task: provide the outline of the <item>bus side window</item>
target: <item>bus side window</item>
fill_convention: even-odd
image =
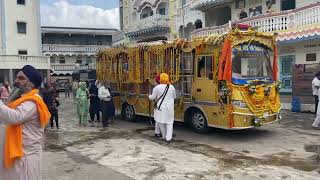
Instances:
[[[205,57],[203,56],[201,56],[199,57],[198,58],[197,71],[198,77],[205,77]]]
[[[213,75],[212,68],[213,59],[212,56],[206,56],[206,77],[210,79],[211,80],[213,79]]]
[[[212,66],[212,62],[213,64],[212,60],[213,60],[212,56],[202,56],[198,57],[198,68],[197,66],[198,73],[198,77],[205,78],[213,79]]]

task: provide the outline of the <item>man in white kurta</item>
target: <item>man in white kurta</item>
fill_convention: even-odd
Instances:
[[[161,134],[160,125],[159,127],[159,122],[155,120],[155,137],[159,138],[162,137]],[[155,78],[156,85],[159,85],[160,83],[160,75],[157,75]],[[154,110],[154,115],[156,112],[155,113],[156,109],[154,109]],[[155,116],[154,119],[156,118]]]
[[[315,77],[312,82],[312,91],[315,101],[315,113],[317,113],[317,109],[319,100],[319,95],[318,97],[320,85],[320,71],[316,73],[315,76]]]
[[[317,115],[314,122],[312,126],[315,130],[316,129],[320,130],[320,126],[319,128],[320,122],[320,102],[318,102],[317,112],[316,113]],[[318,91],[318,96],[320,96],[320,91]]]
[[[169,84],[169,76],[164,73],[163,72],[160,76],[160,83],[162,84],[157,85],[153,90],[152,95],[149,95],[149,99],[152,100],[156,100],[157,104],[157,107],[154,113],[154,117],[155,121],[159,123],[159,125],[162,137],[168,142],[170,142],[172,138],[173,131],[174,115],[174,99],[176,98],[176,94],[175,89],[173,85]],[[166,96],[162,96],[164,93],[168,84],[169,87]]]
[[[5,141],[4,136],[5,132],[5,128],[3,125],[0,130],[1,137],[0,147],[2,153],[0,157],[1,163],[0,168],[0,180],[40,180],[41,178],[40,166],[42,145],[42,140],[43,130],[40,126],[37,107],[35,103],[31,101],[26,101],[17,108],[13,110],[4,105],[0,105],[0,120],[5,124],[22,124],[23,132],[23,138],[24,156],[20,160],[16,162],[12,168],[8,170],[4,169],[3,162],[3,150]]]
[[[38,93],[38,89],[42,83],[42,79],[41,75],[34,67],[27,65],[17,74],[17,78],[15,81],[15,85],[17,90],[13,90],[8,99],[8,103],[12,102],[11,104],[20,101],[15,108],[10,108],[12,105],[1,103],[0,106],[0,153],[0,180],[41,180],[41,162],[42,142],[42,138],[44,131],[44,127],[50,118],[50,114],[44,102]],[[5,165],[5,157],[4,148],[7,142],[5,137],[12,137],[12,134],[10,135],[6,134],[6,125],[12,133],[12,128],[21,127],[22,133],[22,148],[23,156],[13,156],[17,158],[7,167]],[[8,140],[12,145],[13,140],[17,144],[19,144],[19,138],[15,139],[13,138]],[[17,155],[12,152],[10,147],[8,151],[10,155]],[[20,130],[19,133],[14,135],[20,136]],[[14,125],[16,126],[9,126]]]

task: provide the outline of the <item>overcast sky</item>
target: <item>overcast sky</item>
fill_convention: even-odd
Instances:
[[[76,27],[80,27],[103,28],[119,28],[119,21],[118,0],[40,0],[41,4],[41,22],[42,26],[53,26]]]

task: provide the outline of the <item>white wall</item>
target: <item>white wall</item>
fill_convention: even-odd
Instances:
[[[3,2],[5,0],[0,0],[0,55],[3,54],[4,54],[4,46],[3,42],[4,44],[3,39],[4,35],[5,35],[3,31],[4,26],[3,22],[4,24],[3,19],[4,15],[2,14],[4,13]]]
[[[282,51],[280,50],[279,55],[280,56],[291,54],[289,55],[295,55],[295,64],[309,64],[320,63],[320,40],[314,41],[316,40],[311,40],[313,41],[307,41],[299,43],[287,45],[288,46],[282,46],[284,45],[279,46],[280,48],[281,49],[287,49],[289,46],[289,49],[293,49],[293,51],[292,52],[288,52]],[[306,54],[308,54],[309,53],[316,53],[316,61],[306,61]]]
[[[319,1],[320,0],[296,0],[296,7],[298,8],[306,6]]]
[[[62,57],[66,58],[65,59],[65,64],[75,64],[77,60],[77,56],[74,55],[72,56],[67,55]],[[96,57],[92,55],[90,56],[83,55],[81,59],[82,60],[84,61],[90,59],[92,60],[92,64],[96,64]],[[60,56],[53,55],[53,56],[55,59],[55,63],[52,64],[60,64],[59,62],[59,58]],[[61,65],[63,65],[62,63]]]
[[[312,48],[306,48],[302,47],[298,49],[296,49],[296,62],[294,63],[299,64],[309,64],[320,63],[320,47]],[[316,61],[306,61],[306,54],[308,54],[309,53],[316,53]],[[320,45],[320,41],[318,41],[319,46]]]
[[[27,50],[29,56],[37,56],[41,55],[41,40],[40,23],[39,0],[26,0],[26,5],[17,5],[17,0],[5,0],[5,6],[6,12],[5,10],[6,28],[7,35],[6,48],[6,54],[11,55],[17,55],[19,50]],[[27,22],[27,27],[26,34],[17,34],[17,21]]]

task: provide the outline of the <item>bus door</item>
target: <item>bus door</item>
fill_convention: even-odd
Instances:
[[[196,56],[195,65],[196,70],[194,75],[195,79],[194,84],[194,98],[198,101],[216,101],[217,84],[214,81],[213,67],[213,63],[214,59],[212,54],[205,54],[203,55],[198,55]]]

